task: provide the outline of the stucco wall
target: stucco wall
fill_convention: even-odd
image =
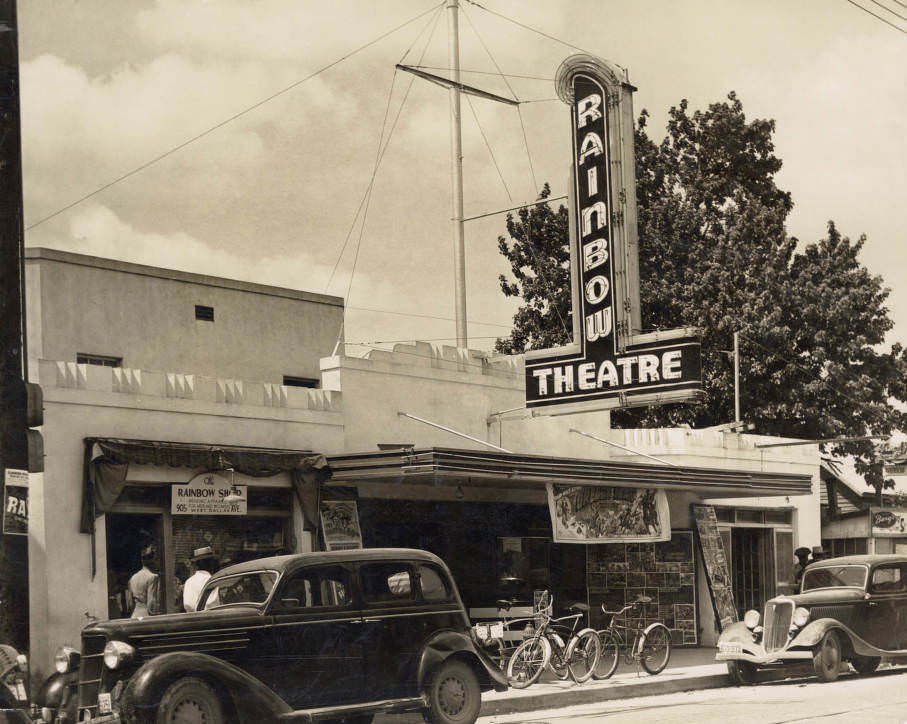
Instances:
[[[32,659],[35,673],[48,672],[55,647],[65,644],[77,645],[86,613],[104,618],[107,611],[106,563],[106,537],[103,517],[97,520],[97,573],[93,583],[90,575],[91,537],[79,533],[84,437],[103,436],[307,450],[325,452],[342,450],[343,440],[340,395],[319,390],[281,389],[254,383],[239,383],[243,397],[227,401],[224,393],[232,386],[214,378],[194,377],[191,389],[171,383],[178,375],[44,361],[39,366],[45,404],[45,473],[33,480],[30,493],[29,550]],[[193,471],[167,468],[154,473],[157,480],[189,480]],[[309,545],[299,529],[298,511],[294,511],[299,544]],[[244,484],[262,484],[247,479]]]
[[[123,366],[281,383],[284,375],[318,379],[320,358],[331,354],[340,333],[343,313],[342,298],[148,267],[47,249],[27,249],[29,357],[76,362],[77,352],[123,358]],[[195,305],[214,307],[214,322],[195,319]]]

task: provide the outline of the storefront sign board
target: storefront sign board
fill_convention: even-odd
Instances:
[[[557,73],[558,96],[571,105],[573,164],[571,204],[571,277],[574,323],[572,344],[561,348],[526,352],[526,406],[540,413],[557,413],[695,400],[701,393],[700,344],[695,330],[671,330],[642,335],[640,317],[633,139],[632,89],[621,70],[589,55],[568,57]]]
[[[320,513],[325,545],[328,550],[345,550],[362,548],[362,538],[358,515],[358,508],[356,500],[329,501],[321,500]]]
[[[3,519],[3,533],[11,535],[28,535],[28,496],[29,474],[27,470],[11,469],[5,469],[4,480]]]
[[[710,505],[701,505],[693,504],[692,509],[697,528],[699,544],[703,559],[711,596],[721,630],[738,620],[738,616],[733,594],[729,568],[723,542],[718,529],[714,507]]]
[[[870,511],[871,521],[871,537],[907,537],[907,509],[873,509]]]
[[[548,483],[547,488],[549,511],[551,516],[554,542],[587,544],[594,543],[668,541],[671,537],[669,509],[665,492],[657,489],[624,488],[611,486],[573,486]]]
[[[232,471],[217,471],[200,474],[185,484],[171,485],[171,514],[178,515],[247,515],[248,486],[233,484]]]

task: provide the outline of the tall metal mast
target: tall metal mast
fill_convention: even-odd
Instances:
[[[455,313],[457,346],[463,348],[468,346],[467,329],[465,264],[462,157],[459,48],[458,31],[458,14],[459,0],[447,0],[446,6],[448,13],[448,53],[453,82],[449,88],[452,182],[452,231],[454,250],[455,290]]]

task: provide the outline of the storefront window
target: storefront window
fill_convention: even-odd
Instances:
[[[503,537],[498,539],[497,573],[502,597],[525,601],[532,601],[532,591],[550,588],[550,539],[529,537]]]

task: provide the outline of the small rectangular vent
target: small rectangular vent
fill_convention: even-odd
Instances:
[[[210,306],[199,305],[195,305],[195,318],[198,320],[214,322],[214,308]]]
[[[77,364],[87,364],[99,366],[113,367],[117,368],[122,366],[122,358],[101,355],[81,353],[77,353]]]
[[[319,388],[320,380],[316,379],[288,376],[283,377],[283,386],[295,387],[310,388],[314,389]]]

